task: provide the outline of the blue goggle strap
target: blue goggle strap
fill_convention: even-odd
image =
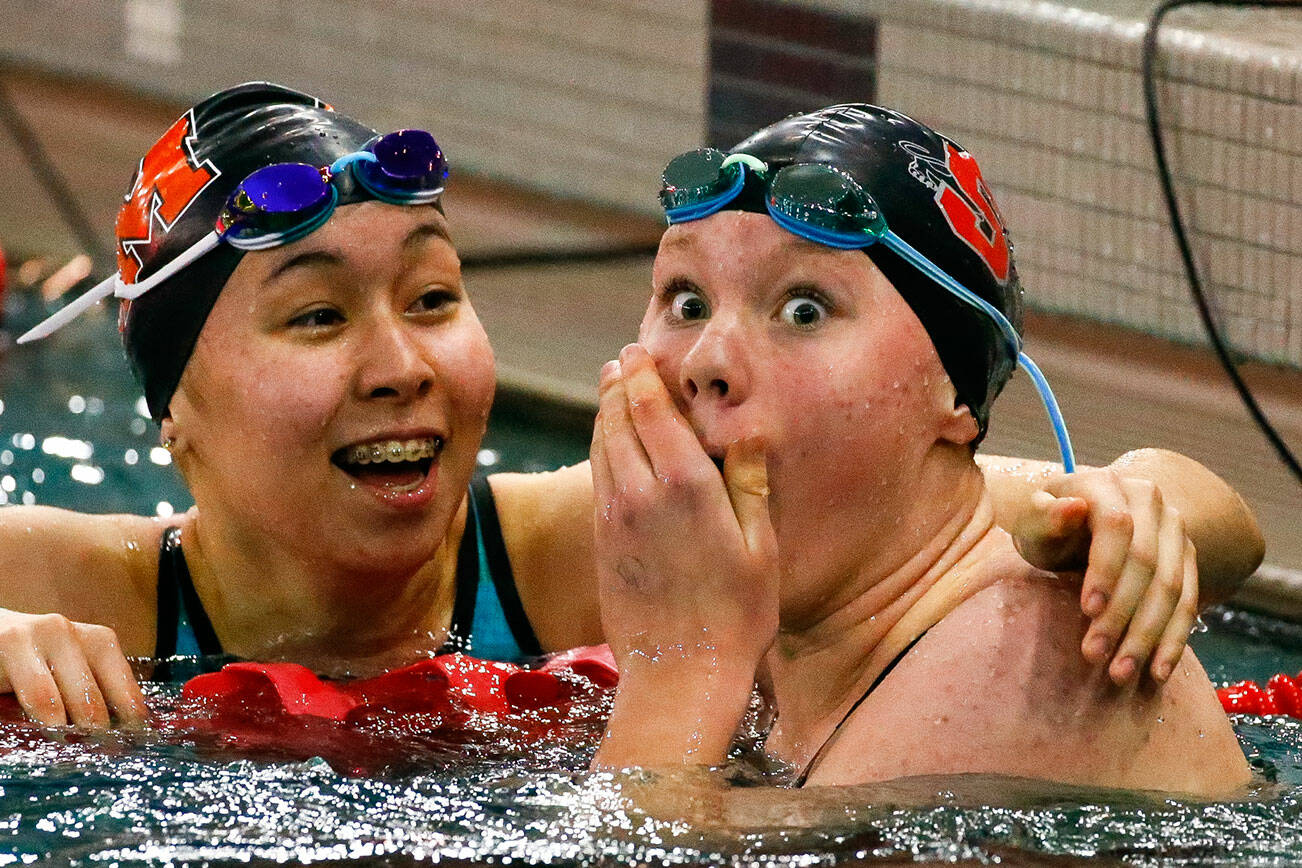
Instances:
[[[997,325],[1018,362],[1027,372],[1048,414],[1059,450],[1065,472],[1070,473],[1075,471],[1075,459],[1068,432],[1056,398],[1043,374],[1035,363],[1021,348],[1021,339],[1009,320],[995,307],[966,288],[888,228],[880,237],[882,243],[964,302],[982,311]]]

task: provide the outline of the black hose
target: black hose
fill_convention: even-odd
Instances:
[[[1247,8],[1302,8],[1302,0],[1257,0],[1253,3],[1242,0],[1163,0],[1152,13],[1143,41],[1142,72],[1147,120],[1156,159],[1159,179],[1170,217],[1171,226],[1181,255],[1192,295],[1209,338],[1222,365],[1251,416],[1270,442],[1281,459],[1297,479],[1302,483],[1302,466],[1262,410],[1241,376],[1216,325],[1195,264],[1176,198],[1159,121],[1154,66],[1156,57],[1158,29],[1163,16],[1176,7],[1198,3],[1220,6]]]
[[[12,100],[3,82],[0,82],[0,121],[8,130],[51,200],[78,240],[83,249],[89,251],[95,263],[97,273],[106,273],[116,269],[115,255],[106,249],[66,180],[54,164],[35,133]]]

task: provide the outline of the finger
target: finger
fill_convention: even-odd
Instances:
[[[628,399],[630,414],[639,439],[657,476],[664,478],[677,474],[688,468],[703,470],[711,463],[694,431],[678,412],[655,366],[654,361],[644,347],[633,343],[625,347],[620,354],[621,373]]]
[[[728,446],[724,464],[724,481],[748,551],[758,553],[771,551],[774,545],[774,533],[768,509],[768,496],[767,471],[764,444],[759,437],[751,437],[735,441]]]
[[[1018,550],[1028,562],[1039,568],[1051,570],[1080,569],[1086,567],[1089,536],[1088,529],[1089,503],[1082,498],[1069,496],[1060,497],[1041,490],[1032,493],[1029,502],[1030,508],[1021,515],[1012,531]]]
[[[653,481],[654,475],[650,461],[637,435],[630,413],[622,375],[611,379],[601,393],[599,415],[602,426],[603,446],[612,483],[612,493],[619,493],[623,487],[632,486],[644,487]]]
[[[1094,618],[1082,644],[1082,649],[1086,659],[1099,664],[1108,660],[1134,614],[1142,597],[1151,582],[1157,559],[1157,524],[1152,509],[1139,503],[1141,492],[1133,492],[1137,503],[1127,507],[1130,511],[1109,507],[1108,517],[1097,522],[1107,527],[1103,535],[1108,536],[1101,559],[1106,561],[1106,570],[1117,573],[1103,613]],[[1090,549],[1090,566],[1086,574],[1086,583],[1091,580],[1090,570],[1096,570],[1095,581],[1099,582],[1095,552],[1100,545],[1100,531],[1094,530],[1095,537]],[[1120,551],[1122,564],[1119,570],[1111,565]]]
[[[595,502],[602,505],[613,492],[612,479],[604,446],[604,421],[599,411],[594,421],[589,459],[593,480]],[[601,390],[604,394],[609,379],[618,376],[619,364],[614,361],[609,361],[603,367],[601,375]]]
[[[62,696],[68,719],[75,726],[92,729],[107,729],[110,722],[108,708],[92,673],[82,648],[69,637],[66,642],[60,642],[46,650],[46,658],[51,672]]]
[[[1125,564],[1133,536],[1134,524],[1125,495],[1119,485],[1096,485],[1092,493],[1093,501],[1089,523],[1091,535],[1087,565],[1082,588],[1082,609],[1089,617],[1096,618],[1106,609],[1113,595]]]
[[[1068,539],[1082,534],[1087,531],[1090,512],[1090,506],[1087,500],[1079,497],[1069,496],[1065,497],[1054,497],[1052,503],[1048,505],[1048,513],[1047,534],[1062,539]]]
[[[1184,551],[1186,540],[1183,523],[1173,509],[1165,509],[1157,541],[1158,551],[1153,575],[1109,669],[1114,682],[1125,683],[1140,672],[1155,650],[1175,612],[1183,592],[1185,567],[1184,562]]]
[[[128,726],[139,726],[148,719],[148,709],[143,695],[128,662],[122,653],[115,633],[107,627],[79,624],[76,629],[84,648],[88,649],[87,660],[93,677],[98,685],[110,713],[122,724]]]
[[[58,686],[45,659],[31,648],[3,652],[3,663],[14,693],[25,714],[30,718],[45,726],[60,726],[68,724],[68,718]]]
[[[1183,569],[1182,592],[1174,613],[1163,633],[1152,663],[1152,673],[1157,682],[1165,682],[1174,670],[1185,649],[1198,612],[1198,576],[1196,551],[1192,543],[1186,540],[1182,560]]]

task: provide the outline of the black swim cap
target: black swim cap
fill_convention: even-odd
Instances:
[[[730,150],[760,158],[774,171],[791,164],[815,163],[833,166],[852,176],[876,200],[890,229],[963,285],[1001,311],[1020,333],[1022,321],[1022,290],[1012,258],[1012,247],[998,210],[973,158],[954,142],[899,112],[865,104],[846,104],[784,119],[753,134]],[[979,425],[978,443],[986,432],[991,404],[1017,365],[1007,343],[990,318],[967,305],[882,244],[865,247],[865,252],[897,289],[924,326],[957,392],[958,401],[968,406]],[[763,202],[744,195],[740,207],[765,213]]]
[[[315,97],[274,84],[258,82],[239,85],[210,96],[180,117],[141,160],[119,215],[116,230],[119,273],[126,284],[149,276],[213,230],[219,213],[236,186],[256,169],[275,163],[298,162],[322,167],[360,148],[376,135],[372,129],[340,113]],[[213,304],[243,253],[224,243],[173,277],[133,301],[122,301],[119,318],[125,348],[154,420],[161,421]],[[371,198],[359,185],[341,191],[339,204]]]

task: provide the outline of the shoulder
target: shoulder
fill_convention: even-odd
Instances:
[[[57,612],[76,621],[107,624],[117,630],[129,654],[136,651],[152,637],[156,600],[158,546],[166,525],[157,519],[126,515],[95,515],[48,507],[33,506],[0,508],[0,606],[26,612]],[[138,642],[130,641],[135,634],[141,634]]]
[[[518,592],[536,634],[547,651],[602,643],[592,543],[593,488],[589,463],[585,462],[547,473],[496,474],[490,477],[504,539]]]
[[[909,775],[980,772],[1050,779],[1070,783],[1206,793],[1221,792],[1247,782],[1247,768],[1232,731],[1193,652],[1187,650],[1173,679],[1160,688],[1148,681],[1122,688],[1111,684],[1103,667],[1086,663],[1078,648],[1088,622],[1078,610],[1076,578],[1027,570],[981,590],[937,624],[856,712],[836,746],[842,751],[838,768],[828,770],[843,779],[878,780]]]

